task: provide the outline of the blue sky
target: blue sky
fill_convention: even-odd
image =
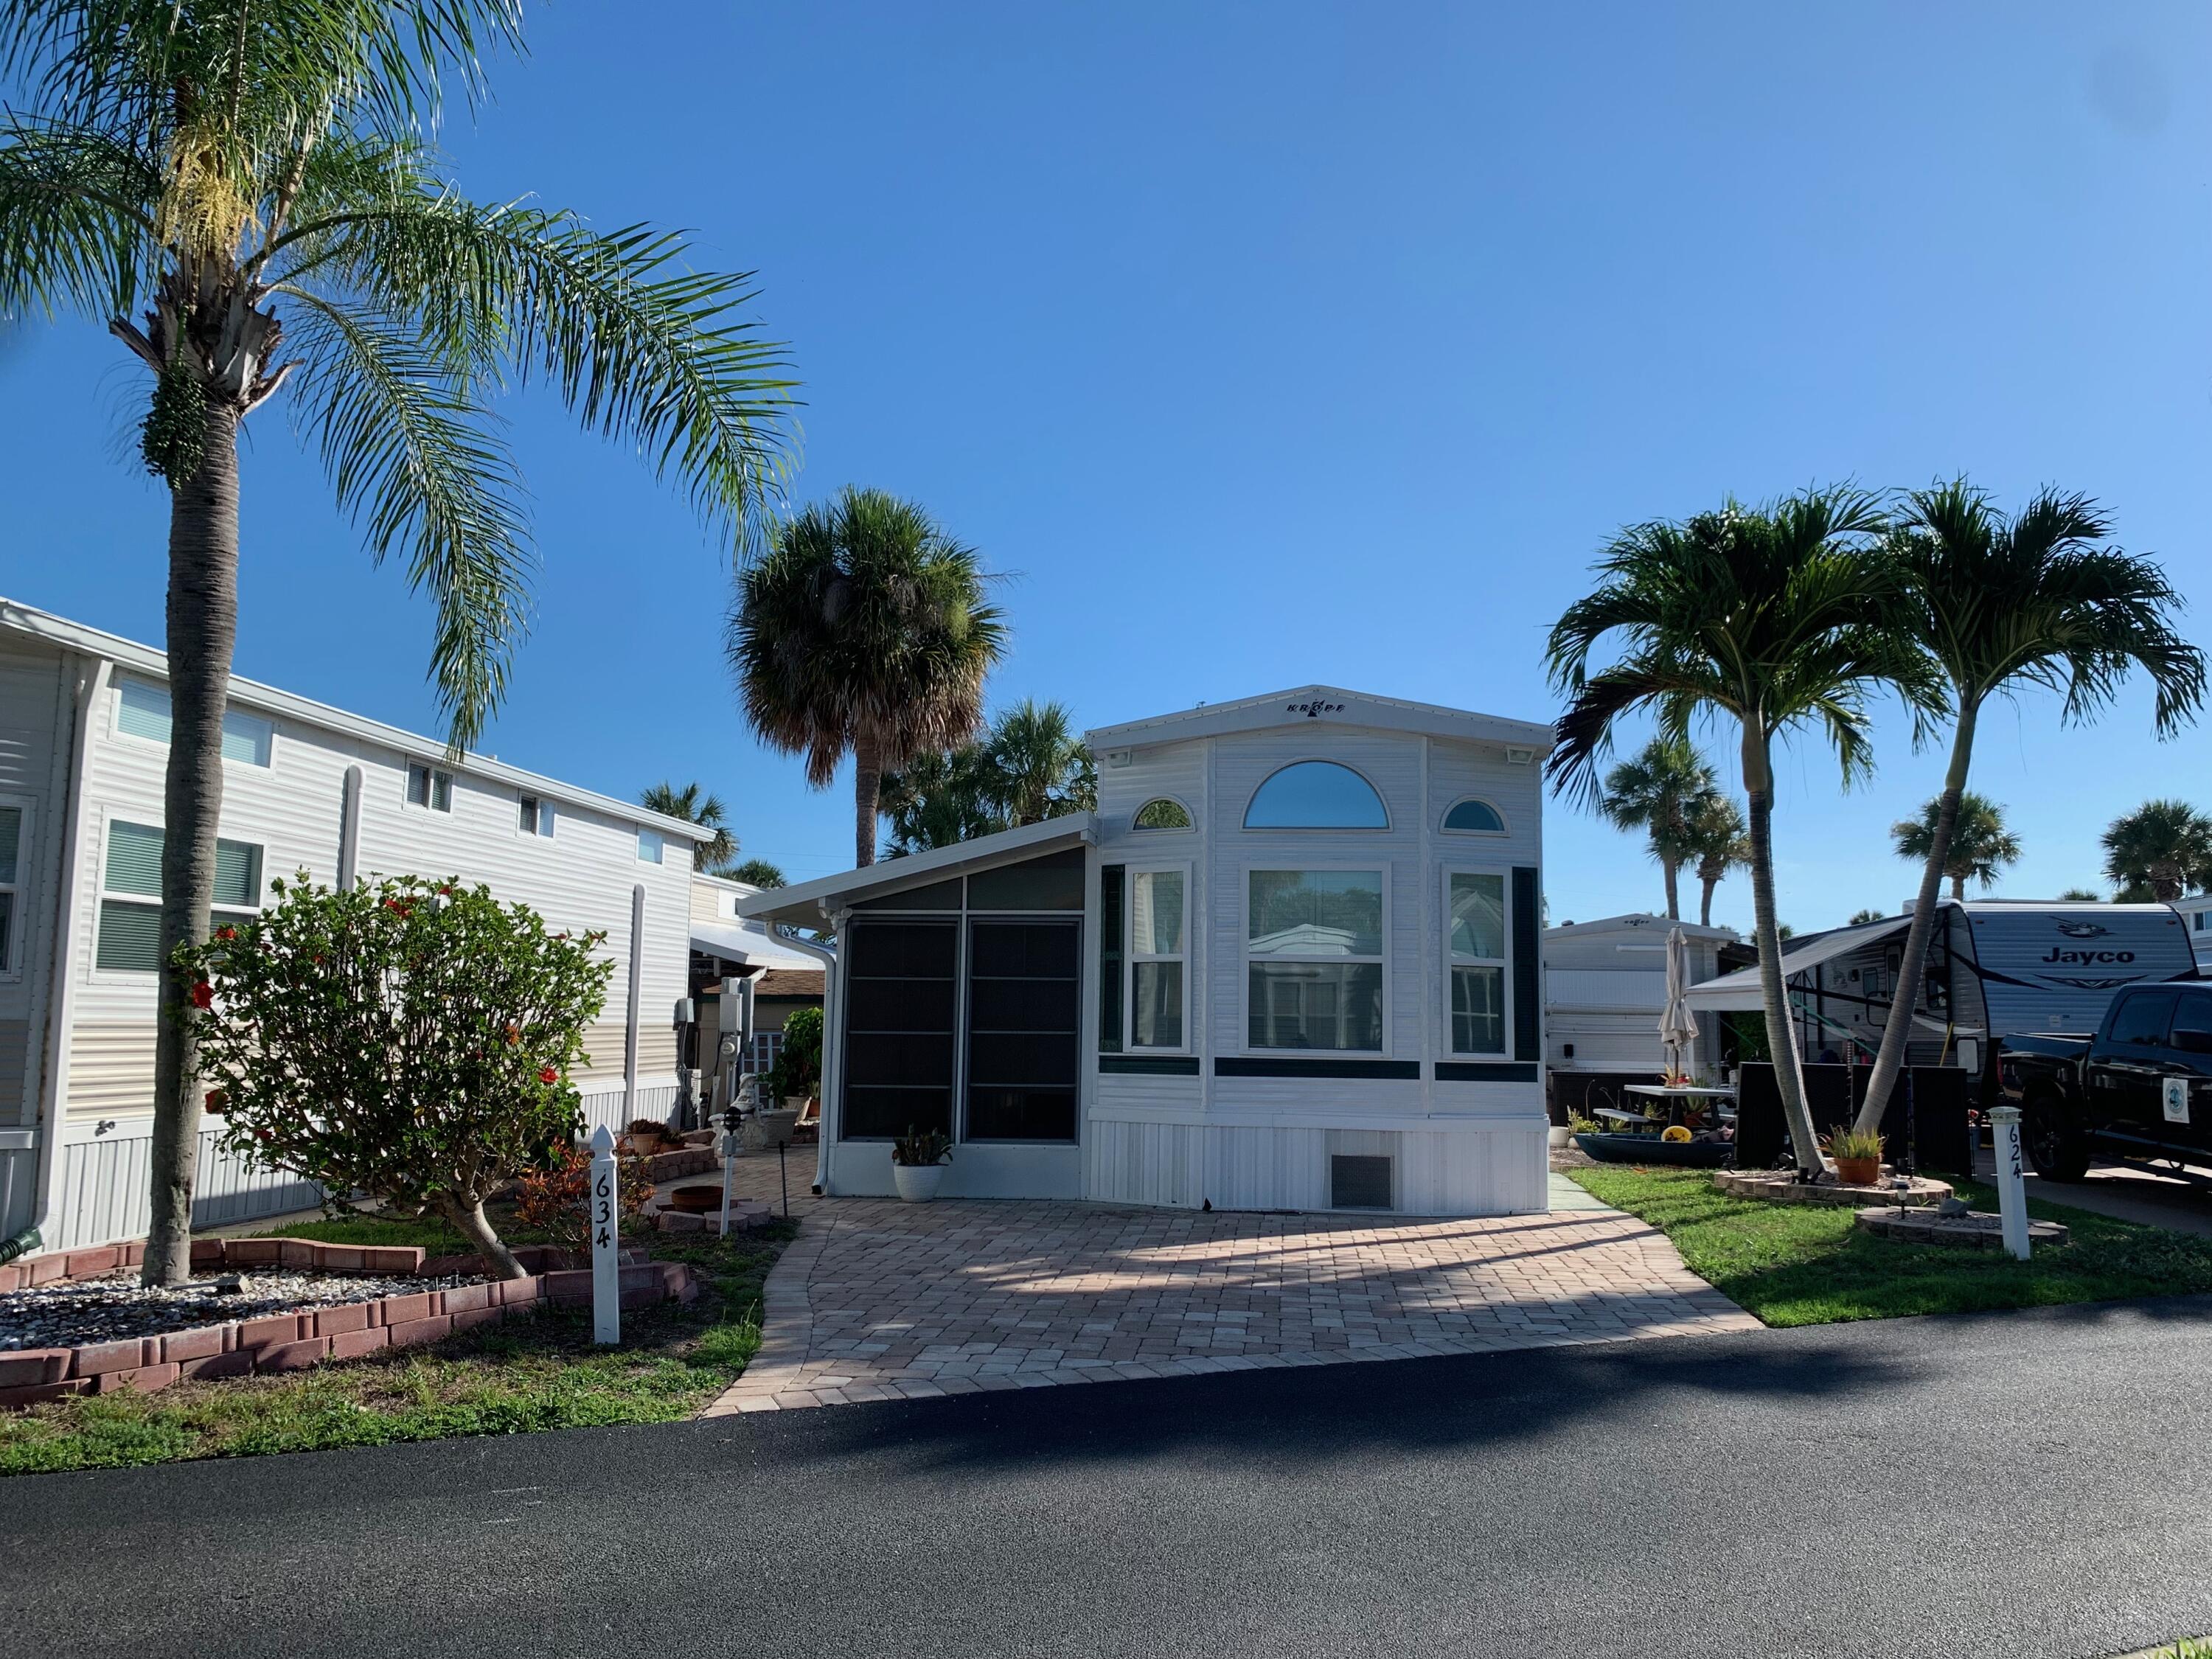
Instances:
[[[1542,635],[1616,526],[1832,479],[1904,486],[1963,470],[2010,503],[2047,480],[2094,493],[2192,595],[2208,588],[2203,476],[2212,415],[2210,14],[2189,5],[1605,6],[619,6],[574,0],[531,15],[532,57],[496,68],[495,106],[447,134],[459,183],[481,198],[534,193],[613,226],[644,217],[696,231],[703,263],[758,272],[757,315],[804,380],[802,497],[860,482],[919,498],[1003,572],[1016,638],[993,697],[1058,696],[1093,725],[1318,680],[1531,719],[1555,713],[1540,667]],[[544,561],[537,626],[487,750],[622,796],[663,777],[702,780],[728,799],[745,848],[805,878],[850,863],[848,788],[818,794],[741,725],[720,654],[727,557],[635,459],[569,433],[556,405],[526,396],[510,407]],[[12,524],[0,592],[137,637],[160,640],[166,501],[130,456],[140,379],[96,328],[71,323],[0,345]],[[428,611],[394,569],[373,570],[273,405],[246,454],[239,672],[402,724],[434,731]],[[2202,733],[2157,744],[2139,691],[2087,732],[2064,732],[2043,697],[1985,721],[1974,781],[2008,807],[2027,855],[2000,890],[2026,896],[2096,879],[2096,834],[2114,813],[2160,792],[2211,803]],[[1878,779],[1847,797],[1817,750],[1788,757],[1777,830],[1783,918],[1804,931],[1911,890],[1885,829],[1934,790],[1940,770],[1893,710],[1878,729]],[[1559,804],[1547,822],[1547,887],[1555,919],[1656,905],[1657,876],[1627,839]],[[1747,887],[1724,884],[1717,919],[1747,924]]]

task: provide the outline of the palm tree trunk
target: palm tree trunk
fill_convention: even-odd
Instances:
[[[238,539],[237,416],[228,405],[210,404],[207,411],[203,460],[191,479],[173,493],[166,625],[172,729],[166,771],[153,1132],[149,1152],[151,1214],[141,1278],[146,1285],[173,1285],[189,1277],[191,1212],[201,1112],[197,1091],[198,1014],[189,986],[169,964],[177,946],[208,939],[222,792],[222,725],[235,636]]]
[[[1950,761],[1884,1032],[1855,1127],[1870,1131],[1879,1127],[1904,1060],[1933,934],[1937,901],[1966,782],[1978,714],[1977,706],[1962,701],[1955,728]],[[1963,897],[1963,878],[1958,878],[1953,896]]]
[[[1700,903],[1699,926],[1708,927],[1711,925],[1711,914],[1714,895],[1719,877],[1704,875],[1701,871],[1700,878],[1702,890]]]
[[[868,867],[875,861],[876,846],[883,769],[878,746],[872,738],[861,738],[855,742],[855,804],[856,867]]]
[[[1664,881],[1667,915],[1670,921],[1680,921],[1679,876],[1680,864],[1678,860],[1669,858],[1662,858]]]
[[[1962,875],[1955,875],[1951,878],[1952,885],[1950,896],[1955,901],[1963,902],[1966,895],[1966,877]]]
[[[1765,1017],[1777,1085],[1798,1168],[1816,1173],[1826,1167],[1805,1097],[1801,1062],[1780,961],[1781,947],[1775,910],[1771,829],[1772,778],[1766,740],[1753,715],[1744,722],[1742,763],[1747,796],[1755,940]]]

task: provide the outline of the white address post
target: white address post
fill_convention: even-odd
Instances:
[[[620,1239],[617,1164],[613,1136],[604,1124],[596,1127],[591,1139],[592,1158],[588,1202],[591,1228],[594,1342],[603,1345],[620,1344]]]
[[[2024,1183],[2024,1170],[2020,1134],[2022,1110],[2018,1106],[2001,1105],[1992,1108],[1989,1115],[1994,1129],[1996,1182],[1998,1188],[2003,1243],[2008,1251],[2019,1261],[2029,1260],[2031,1249]]]

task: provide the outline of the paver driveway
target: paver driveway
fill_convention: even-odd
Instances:
[[[1558,1181],[1577,1208],[1512,1218],[1388,1220],[1353,1216],[1129,1209],[1068,1202],[945,1200],[920,1206],[867,1198],[817,1200],[766,1285],[764,1344],[752,1365],[708,1414],[1280,1365],[1326,1364],[1761,1328],[1756,1321],[1686,1269],[1664,1235]]]

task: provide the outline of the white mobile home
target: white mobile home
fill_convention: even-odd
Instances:
[[[144,1229],[155,1024],[155,942],[168,717],[165,659],[160,651],[0,599],[0,1237],[33,1223],[57,1249],[137,1236]],[[636,1109],[663,1118],[677,1093],[672,1010],[685,989],[694,826],[475,755],[449,763],[443,744],[248,681],[234,680],[227,716],[217,907],[248,910],[263,902],[270,878],[302,870],[321,883],[403,873],[458,876],[537,908],[557,926],[607,932],[606,951],[622,964],[631,961],[634,904],[640,915]],[[216,1151],[214,1129],[203,1128],[196,1223],[216,1225],[315,1202],[315,1189],[248,1169]],[[624,1098],[629,975],[619,968],[587,1046],[593,1065],[579,1079],[594,1121],[617,1121]]]
[[[1544,930],[1547,1059],[1555,1089],[1601,1077],[1630,1081],[1658,1077],[1665,1065],[1658,1029],[1665,1002],[1667,939],[1677,926],[1684,933],[1693,985],[1717,976],[1719,947],[1738,941],[1735,931],[1637,912]],[[1697,1018],[1699,1036],[1687,1060],[1691,1070],[1718,1065],[1717,1017],[1707,1013]],[[1584,1091],[1575,1085],[1572,1098],[1578,1104]]]
[[[834,928],[839,942],[828,996],[821,1183],[831,1193],[890,1193],[890,1142],[910,1129],[939,1129],[955,1141],[946,1192],[1238,1209],[1387,1209],[1420,1215],[1540,1212],[1547,1189],[1540,944],[1541,776],[1550,727],[1316,685],[1088,732],[1099,767],[1099,808],[744,900],[747,915]]]

